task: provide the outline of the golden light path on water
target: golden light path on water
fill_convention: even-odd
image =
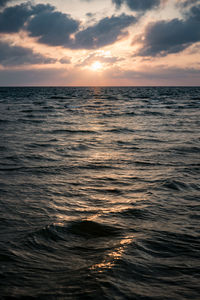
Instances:
[[[132,235],[131,237],[127,236],[127,237],[123,239],[120,241],[120,245],[113,251],[108,252],[104,260],[100,263],[92,265],[90,269],[93,270],[97,271],[101,273],[102,272],[106,269],[111,269],[116,263],[119,259],[121,259],[129,244],[131,244],[133,241],[134,237]]]
[[[95,173],[95,177],[92,177],[90,173],[86,170],[84,175],[80,173],[82,186],[78,188],[70,186],[70,188],[73,193],[79,193],[84,195],[85,199],[77,198],[72,207],[78,211],[76,215],[69,214],[69,207],[65,204],[69,201],[64,197],[60,197],[51,203],[52,209],[58,213],[56,215],[57,221],[55,225],[64,226],[69,222],[80,220],[80,215],[82,221],[90,222],[94,222],[94,224],[106,224],[106,218],[113,214],[119,214],[132,208],[133,204],[138,205],[139,202],[140,208],[146,206],[140,203],[141,202],[147,200],[147,195],[140,191],[144,189],[144,184],[139,183],[135,184],[132,189],[126,186],[121,187],[122,195],[118,195],[115,198],[115,188],[112,183],[116,181],[116,182],[132,176],[132,171],[127,169],[122,172],[115,171],[105,171],[105,170]],[[103,132],[103,138],[101,134],[95,137],[95,141],[98,142],[99,146],[95,148],[85,152],[85,160],[92,165],[102,165],[111,161],[121,161],[122,157],[126,160],[120,151],[113,150],[111,143],[110,136]],[[122,236],[118,237],[113,246],[109,250],[105,252],[104,256],[100,258],[100,262],[95,263],[88,267],[89,269],[100,273],[107,269],[113,268],[126,252],[128,247],[137,237],[130,233]],[[90,130],[96,132],[102,132],[105,130],[103,122],[91,117],[85,119],[85,123],[82,128],[85,130]],[[101,94],[101,88],[93,88],[94,92],[96,95],[95,99],[91,99],[90,105],[94,105],[95,114],[101,113],[101,107],[95,104]],[[95,182],[100,182],[105,177],[111,180],[110,186],[108,182],[101,185],[96,184],[94,185]],[[99,70],[102,66],[99,62],[95,62],[92,66],[93,70]],[[88,112],[88,108],[81,107],[86,115]],[[73,183],[73,178],[67,179],[68,184]],[[85,241],[90,246],[91,241],[90,239]],[[136,169],[135,171],[135,177],[139,176]],[[138,128],[139,124],[134,124],[135,128]],[[86,139],[90,139],[89,135]],[[104,189],[107,192],[104,194]],[[63,140],[63,147],[65,143]],[[98,206],[95,204],[99,202]],[[113,223],[114,226],[118,224]]]

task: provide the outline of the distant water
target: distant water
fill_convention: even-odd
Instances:
[[[167,300],[200,299],[199,289],[200,279],[200,181],[200,88],[133,88],[0,88],[0,299],[76,299],[112,299]]]

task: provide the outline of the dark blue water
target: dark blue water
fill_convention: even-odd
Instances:
[[[200,88],[128,88],[0,88],[0,299],[76,299],[112,299],[167,300],[200,299],[199,289],[200,275],[200,133]]]

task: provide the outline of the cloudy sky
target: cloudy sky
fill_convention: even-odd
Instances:
[[[9,0],[0,0],[0,86],[50,85],[69,86],[112,86],[119,85],[124,86],[153,85],[200,85],[200,0],[56,0],[37,0],[31,1]]]

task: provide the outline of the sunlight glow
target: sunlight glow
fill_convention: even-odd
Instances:
[[[91,67],[91,70],[96,71],[98,71],[102,69],[103,68],[102,63],[98,62],[100,61],[96,61],[91,65],[90,69]]]

